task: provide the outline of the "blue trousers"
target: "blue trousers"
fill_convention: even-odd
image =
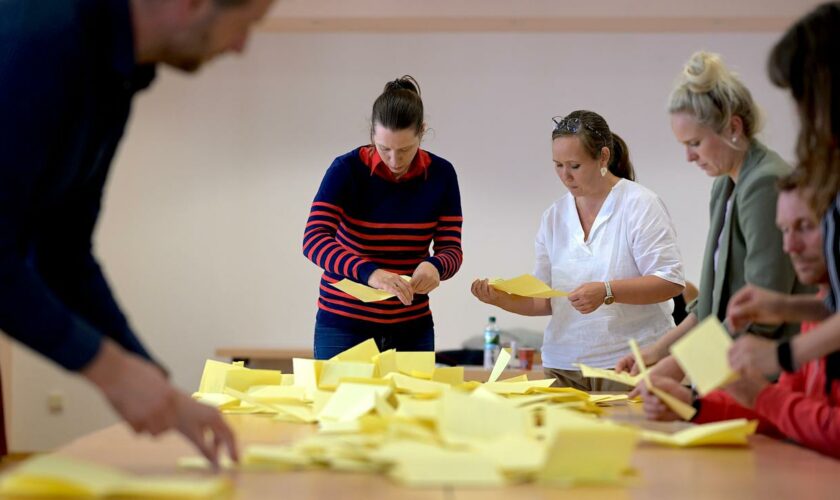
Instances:
[[[316,322],[314,340],[314,359],[328,359],[370,338],[374,339],[380,351],[395,349],[399,351],[434,351],[434,327],[418,329],[401,329],[395,326],[394,333],[383,334],[357,331],[345,328],[324,326]]]

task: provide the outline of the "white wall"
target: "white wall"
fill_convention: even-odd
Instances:
[[[295,35],[261,34],[254,38],[246,57],[218,62],[193,79],[163,70],[153,89],[136,100],[135,113],[111,177],[104,213],[98,229],[98,251],[119,298],[141,337],[172,370],[174,381],[188,391],[196,388],[203,362],[219,346],[311,346],[319,270],[301,255],[300,244],[309,206],[323,173],[334,157],[367,141],[369,107],[385,81],[408,72],[420,80],[427,109],[427,122],[434,130],[424,146],[454,162],[463,192],[465,261],[460,273],[432,295],[439,348],[457,347],[467,337],[480,333],[488,315],[496,313],[502,326],[541,329],[546,320],[516,317],[479,303],[468,294],[469,282],[479,276],[510,276],[532,271],[533,239],[542,211],[564,192],[553,172],[550,154],[551,116],[584,107],[600,112],[629,144],[640,182],[660,193],[674,217],[689,279],[697,281],[707,226],[709,180],[696,167],[685,162],[683,150],[671,136],[664,105],[673,80],[692,51],[703,48],[721,52],[739,72],[769,115],[764,141],[790,159],[796,124],[786,95],[770,86],[763,68],[774,34],[654,35],[628,34],[570,35],[556,34],[416,35],[330,34]],[[111,420],[98,398],[69,381],[67,376],[16,351],[13,366],[12,448],[19,450],[45,449]],[[57,418],[45,415],[46,394],[56,389],[81,402]]]

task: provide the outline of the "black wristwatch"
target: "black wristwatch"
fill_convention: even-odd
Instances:
[[[791,373],[795,371],[793,357],[791,339],[784,339],[777,344],[777,361],[782,370],[786,372]]]

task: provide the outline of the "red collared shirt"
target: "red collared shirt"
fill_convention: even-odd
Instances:
[[[371,171],[371,176],[375,174],[382,178],[395,183],[404,182],[423,175],[428,179],[428,167],[431,163],[430,155],[426,151],[419,149],[405,174],[397,178],[390,169],[382,160],[377,150],[374,146],[360,147],[360,157],[363,163],[369,167]]]

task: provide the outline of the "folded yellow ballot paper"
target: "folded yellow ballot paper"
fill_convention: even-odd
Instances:
[[[670,351],[679,364],[694,384],[699,395],[704,396],[710,392],[737,379],[739,375],[730,368],[728,360],[728,352],[733,343],[732,339],[718,319],[712,315],[703,321],[671,346]]]
[[[529,274],[525,274],[508,280],[498,279],[491,280],[489,284],[498,290],[514,295],[536,298],[547,298],[568,296],[567,292],[552,289],[546,284],[534,276]]]
[[[389,292],[377,289],[347,279],[343,279],[330,285],[352,296],[365,303],[382,301],[396,296]],[[411,277],[403,275],[400,277],[407,282],[411,282]]]
[[[374,339],[371,338],[357,345],[334,356],[329,360],[334,361],[361,362],[364,363],[373,363],[375,358],[381,354]]]
[[[639,430],[604,420],[590,417],[568,410],[556,408],[546,409],[546,426],[549,444],[545,465],[539,474],[539,481],[549,483],[614,483],[623,479],[629,469],[631,456],[639,439]]]
[[[651,381],[648,369],[645,364],[636,340],[631,338],[629,342],[635,361],[639,368],[640,374],[649,390],[653,393],[672,410],[684,420],[690,420],[696,412],[695,408],[679,400],[666,392],[659,389],[654,386]]]
[[[656,431],[642,430],[642,436],[643,440],[654,443],[677,447],[688,447],[710,445],[747,445],[747,437],[755,433],[758,422],[754,420],[748,420],[744,418],[698,425],[670,434]]]
[[[586,377],[606,379],[624,384],[630,386],[635,387],[642,378],[641,373],[634,376],[629,374],[628,372],[617,372],[613,370],[591,367],[582,363],[578,364],[579,369],[580,368],[582,376]]]
[[[197,478],[157,477],[134,476],[108,467],[54,455],[44,455],[25,461],[0,481],[0,495],[11,497],[85,497],[89,498],[122,497],[147,498],[217,498],[228,495],[231,491],[231,484],[227,479],[219,477]]]
[[[503,349],[499,351],[499,355],[488,379],[488,383],[496,382],[503,372],[509,363],[511,358],[511,354],[507,350]]]

